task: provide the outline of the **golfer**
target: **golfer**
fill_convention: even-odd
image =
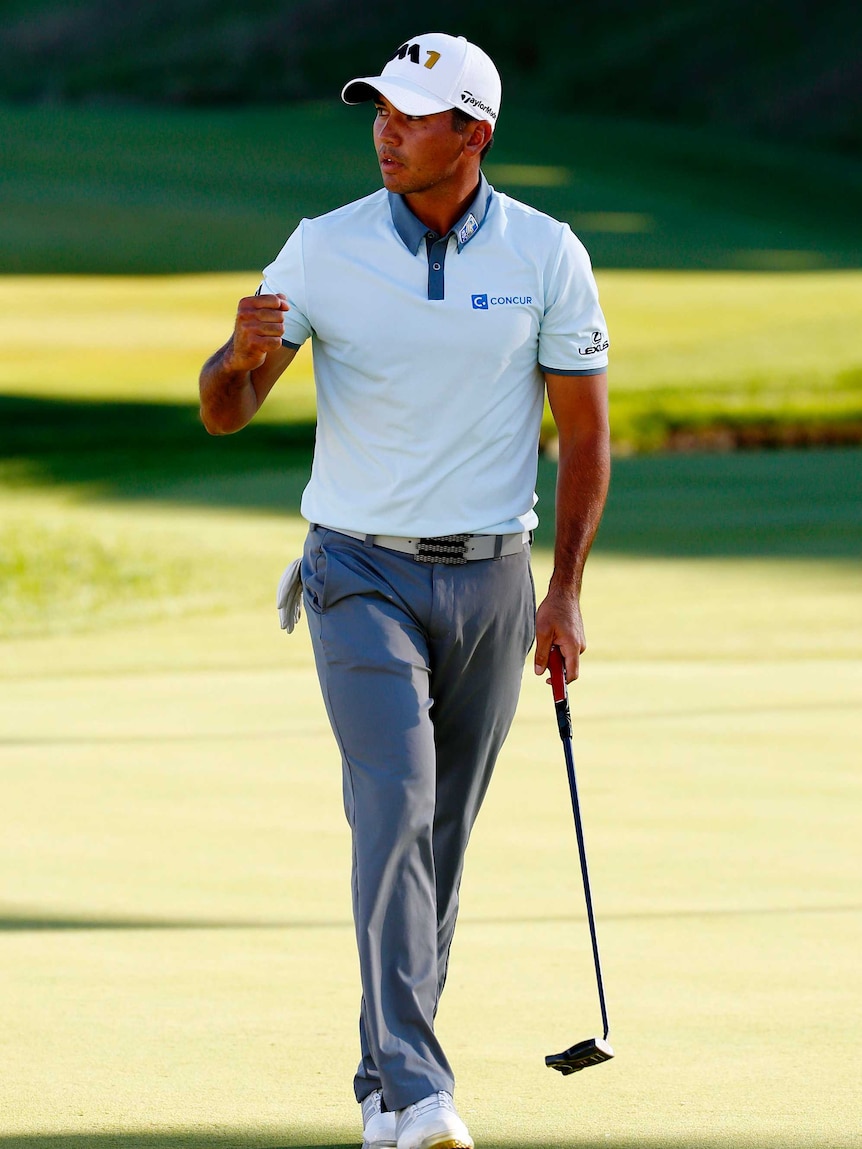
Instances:
[[[346,103],[374,102],[373,140],[384,187],[374,194],[298,226],[264,274],[259,293],[240,300],[233,335],[205,364],[200,379],[202,422],[213,435],[236,432],[251,420],[304,341],[312,339],[318,418],[314,461],[300,507],[310,525],[301,566],[302,590],[323,698],[343,762],[344,803],[352,834],[352,894],[361,973],[360,1060],[353,1087],[362,1111],[365,1149],[471,1149],[473,1142],[453,1103],[454,1075],[433,1025],[446,976],[467,841],[515,711],[525,659],[535,639],[535,673],[545,672],[552,643],[560,646],[571,681],[586,643],[578,600],[583,569],[604,505],[609,473],[606,380],[608,338],[587,254],[567,226],[491,188],[480,168],[500,115],[501,80],[489,56],[465,39],[431,32],[405,42],[378,75],[351,80],[341,94]],[[537,613],[529,562],[539,435],[546,389],[560,436],[554,572]]]

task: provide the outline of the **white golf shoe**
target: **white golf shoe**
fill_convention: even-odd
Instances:
[[[452,1097],[448,1092],[439,1091],[399,1111],[397,1115],[397,1149],[474,1149],[474,1143],[465,1125],[455,1109]]]
[[[382,1097],[381,1090],[377,1089],[362,1100],[361,1107],[363,1122],[363,1138],[362,1149],[395,1149],[397,1143],[396,1126],[396,1112],[383,1112],[381,1107]]]

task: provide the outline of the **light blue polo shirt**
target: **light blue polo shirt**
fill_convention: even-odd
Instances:
[[[576,376],[606,371],[608,338],[588,255],[567,225],[492,189],[483,176],[474,203],[446,237],[434,236],[410,211],[404,198],[382,190],[321,217],[303,220],[265,272],[262,290],[286,295],[285,343],[297,347],[312,338],[318,421],[312,474],[300,504],[304,518],[333,528],[409,537],[469,533],[504,533],[533,528],[538,444],[544,397],[543,371]]]

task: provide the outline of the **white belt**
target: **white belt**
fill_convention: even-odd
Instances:
[[[366,534],[318,524],[313,524],[324,530],[330,530],[357,540],[368,546],[377,546],[411,555],[418,561],[442,563],[448,565],[460,565],[468,561],[492,559],[521,552],[531,541],[530,531],[499,535],[463,534],[429,538],[411,538],[398,536]]]

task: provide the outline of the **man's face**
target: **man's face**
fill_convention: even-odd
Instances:
[[[465,143],[471,133],[455,130],[451,110],[425,116],[410,116],[398,111],[385,97],[379,96],[375,102],[376,112],[373,129],[374,141],[384,185],[390,191],[405,195],[422,192],[438,187],[443,191],[448,180],[454,182],[461,175],[465,161]]]

